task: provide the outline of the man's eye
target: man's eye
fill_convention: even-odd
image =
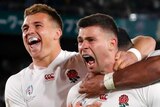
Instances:
[[[37,27],[41,27],[41,25],[34,25]]]
[[[78,40],[78,43],[82,43],[83,41],[82,40]]]
[[[78,38],[77,41],[79,43],[81,43],[83,40],[80,38]]]
[[[94,41],[94,39],[88,39],[89,43],[90,42]]]
[[[23,28],[22,31],[23,32],[27,31],[27,28]]]

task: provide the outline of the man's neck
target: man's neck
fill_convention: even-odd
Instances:
[[[50,54],[46,56],[45,56],[42,58],[33,59],[33,64],[37,66],[46,67],[48,67],[50,63],[54,60],[55,60],[55,59],[59,54],[61,52],[61,48],[60,50],[57,50],[57,51]]]

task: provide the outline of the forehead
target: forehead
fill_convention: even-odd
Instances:
[[[30,24],[36,22],[47,22],[49,18],[49,15],[48,15],[44,13],[37,13],[35,14],[26,16],[24,20],[23,25],[26,24]]]
[[[87,36],[97,36],[98,38],[98,36],[106,34],[106,30],[105,30],[98,26],[88,26],[90,27],[81,28],[83,27],[79,28],[79,31],[78,36],[80,37],[84,36],[82,37]]]

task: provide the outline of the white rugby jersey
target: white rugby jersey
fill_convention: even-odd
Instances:
[[[78,82],[85,76],[86,72],[86,68],[82,59],[78,53],[65,51],[62,50],[55,60],[46,68],[40,69],[41,70],[35,69],[33,69],[33,64],[30,64],[29,66],[22,70],[18,73],[10,77],[7,81],[5,91],[5,97],[6,107],[65,107],[66,105],[66,100],[69,89]]]
[[[116,91],[111,92],[98,96],[97,96],[93,98],[85,98],[85,94],[78,94],[79,86],[81,82],[79,82],[79,83],[72,87],[69,92],[67,98],[67,105],[71,103],[73,106],[74,107],[77,102],[81,102],[82,103],[82,107],[86,107],[86,105],[92,104],[94,102],[98,101],[102,103],[101,107],[160,107],[160,91],[159,93],[160,87],[160,82],[156,83],[155,84],[140,88],[126,90]],[[159,50],[152,52],[151,56],[155,56],[160,55],[160,51]]]
[[[79,85],[80,83],[72,87],[68,94],[67,103],[67,105],[71,103],[73,106],[74,107],[77,102],[81,102],[82,103],[82,107],[86,107],[86,105],[92,104],[94,102],[98,101],[102,103],[101,107],[160,107],[160,91],[159,93],[160,87],[160,82],[158,83],[141,88],[127,90],[111,92],[107,93],[103,95],[97,96],[99,97],[89,98],[85,98],[85,94],[80,94],[78,93]]]

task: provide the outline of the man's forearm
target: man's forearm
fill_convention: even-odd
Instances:
[[[136,37],[132,39],[132,41],[134,45],[133,47],[140,51],[141,55],[142,55],[142,59],[148,56],[149,53],[155,50],[156,43],[155,39],[150,36],[146,36],[141,35],[137,36]]]
[[[103,75],[87,76],[83,81],[83,85],[82,83],[83,89],[81,86],[79,92],[82,94],[86,93],[88,96],[92,96],[100,94],[109,90],[113,90],[116,88],[117,90],[134,88],[139,87],[140,87],[151,84],[160,80],[160,56],[155,56],[157,57],[151,57],[147,59],[145,59],[136,63],[125,68],[114,72],[112,78],[112,75],[106,74],[105,75],[110,75],[105,77],[109,78],[108,79],[104,78],[104,76],[104,75]],[[103,77],[104,79],[104,81],[103,82]],[[113,78],[113,83],[112,81]],[[100,85],[101,84],[103,85]]]
[[[160,80],[160,56],[156,56],[158,57],[151,57],[145,60],[143,60],[132,65],[118,71],[117,71],[113,74],[113,78],[114,84],[117,90],[118,89],[123,89],[134,88],[143,86],[151,84]]]

